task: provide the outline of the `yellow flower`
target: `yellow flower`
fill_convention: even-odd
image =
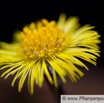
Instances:
[[[1,47],[0,54],[0,62],[1,68],[0,66],[0,70],[7,69],[1,76],[1,77],[5,76],[5,79],[10,75],[16,74],[13,80],[11,85],[14,86],[14,83],[18,77],[20,79],[18,87],[19,92],[20,92],[26,78],[27,76],[28,78],[28,89],[31,94],[33,94],[34,90],[34,81],[35,81],[37,85],[42,86],[44,79],[44,74],[45,74],[47,78],[52,85],[58,86],[57,83],[57,75],[59,75],[63,82],[66,82],[65,77],[67,74],[73,82],[80,76],[82,77],[84,74],[74,65],[78,65],[84,67],[88,70],[87,66],[86,66],[77,58],[80,58],[89,62],[95,65],[96,65],[96,61],[97,57],[95,56],[100,56],[99,53],[99,46],[96,44],[100,43],[99,37],[100,37],[96,31],[92,30],[95,27],[87,25],[79,28],[80,24],[78,22],[78,18],[76,17],[69,17],[67,21],[66,19],[66,15],[65,14],[61,14],[59,18],[58,22],[52,21],[49,22],[48,20],[44,19],[35,23],[33,21],[30,25],[23,27],[23,31],[16,33],[14,37],[15,41],[10,44],[2,42],[0,42]],[[50,74],[51,72],[52,76]]]

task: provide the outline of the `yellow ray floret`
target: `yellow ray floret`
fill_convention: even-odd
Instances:
[[[49,22],[48,20],[44,19],[41,20],[36,23],[32,22],[30,25],[23,27],[23,31],[19,31],[15,33],[13,42],[10,44],[2,42],[0,42],[0,70],[7,69],[1,76],[1,77],[5,76],[5,80],[8,76],[16,74],[13,80],[11,85],[14,86],[16,79],[20,78],[20,80],[18,86],[18,91],[20,92],[27,77],[28,77],[28,89],[31,94],[35,93],[34,92],[34,82],[41,87],[42,87],[44,79],[44,75],[46,76],[48,81],[53,85],[58,86],[58,82],[57,75],[61,78],[64,83],[66,82],[65,77],[67,74],[74,83],[78,79],[84,75],[76,66],[77,65],[81,66],[85,68],[88,70],[87,66],[81,62],[78,58],[82,59],[96,65],[96,61],[97,57],[96,56],[100,57],[99,52],[100,54],[98,43],[100,43],[99,37],[100,37],[96,31],[92,30],[95,27],[87,25],[79,28],[80,24],[78,22],[78,18],[76,17],[69,17],[67,21],[66,19],[66,15],[65,14],[61,14],[59,18],[58,22],[52,21]]]

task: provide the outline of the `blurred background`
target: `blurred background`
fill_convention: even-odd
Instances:
[[[72,16],[77,16],[79,17],[79,21],[81,25],[82,26],[86,24],[90,24],[93,26],[95,26],[95,30],[101,35],[101,38],[100,38],[102,42],[99,46],[101,47],[101,55],[102,56],[97,59],[98,64],[96,67],[89,63],[85,62],[84,63],[88,66],[90,70],[88,71],[87,71],[83,68],[78,67],[84,72],[85,76],[83,77],[75,83],[72,83],[69,78],[66,77],[67,81],[67,83],[62,85],[64,86],[63,87],[66,92],[66,94],[103,94],[104,96],[104,48],[103,50],[104,40],[103,42],[104,34],[103,30],[104,24],[104,18],[103,14],[104,10],[104,5],[103,0],[54,0],[45,1],[43,0],[36,0],[20,1],[17,0],[13,1],[2,1],[0,4],[1,4],[0,15],[0,21],[1,25],[0,30],[0,41],[9,42],[7,43],[11,42],[12,38],[12,34],[17,30],[22,30],[22,29],[25,24],[29,24],[30,22],[39,20],[43,18],[45,18],[49,20],[55,20],[57,21],[60,14],[61,13],[66,13],[67,17]],[[41,89],[37,86],[34,87],[34,95],[31,96],[28,92],[27,87],[27,81],[25,84],[21,93],[18,92],[18,80],[16,83],[14,87],[12,88],[10,84],[11,84],[13,77],[13,75],[6,80],[2,78],[0,78],[0,103],[54,103],[54,99],[50,90],[46,82],[44,82],[44,86]],[[0,71],[1,75],[2,71]]]

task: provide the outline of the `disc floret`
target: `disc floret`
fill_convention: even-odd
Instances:
[[[33,21],[27,28],[27,26],[23,28],[23,31],[21,33],[21,37],[22,41],[18,49],[16,50],[18,51],[19,49],[19,53],[17,52],[17,53],[24,58],[34,59],[35,58],[46,58],[55,53],[64,50],[67,45],[66,35],[64,31],[59,27],[56,26],[56,22],[54,21],[48,22],[47,20],[43,19],[42,19],[40,23],[39,21],[35,27],[35,23]]]

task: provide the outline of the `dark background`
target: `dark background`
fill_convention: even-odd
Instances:
[[[95,26],[95,30],[98,31],[99,34],[101,34],[101,38],[102,42],[100,45],[102,53],[101,54],[101,58],[98,58],[98,62],[103,62],[104,60],[104,52],[103,48],[104,42],[103,43],[104,34],[103,30],[104,20],[103,11],[104,13],[104,7],[103,0],[65,0],[67,1],[62,0],[58,1],[58,0],[47,1],[41,0],[43,1],[37,0],[32,0],[34,1],[29,0],[27,1],[11,1],[13,2],[7,1],[1,2],[1,6],[0,15],[1,19],[0,40],[3,41],[9,42],[11,41],[11,37],[15,30],[22,30],[23,26],[28,23],[28,24],[33,21],[39,20],[40,19],[45,18],[49,20],[58,20],[59,15],[63,12],[67,14],[67,17],[72,16],[70,15],[77,16],[78,16],[80,21],[78,22],[80,22],[82,26],[88,23],[92,25],[93,26]]]
[[[103,47],[104,43],[103,39],[104,37],[104,15],[103,17],[104,11],[104,5],[103,0],[58,0],[53,1],[49,0],[47,1],[41,0],[43,1],[37,0],[39,1],[35,0],[31,1],[30,0],[26,1],[19,1],[13,0],[15,1],[11,1],[7,0],[9,1],[2,1],[0,4],[1,9],[0,10],[0,26],[1,24],[0,31],[0,41],[10,42],[11,40],[12,35],[15,31],[16,30],[22,30],[23,26],[28,23],[28,24],[33,21],[36,21],[40,19],[45,18],[49,20],[55,20],[57,21],[60,14],[61,13],[66,13],[67,17],[71,16],[71,15],[80,17],[79,18],[79,22],[80,22],[82,26],[89,23],[93,26],[95,26],[95,30],[101,35],[101,38],[100,38],[102,42],[99,46],[101,47],[101,57],[97,59],[98,65],[97,67],[96,67],[89,63],[85,62],[90,69],[90,71],[89,72],[83,71],[86,75],[82,78],[77,83],[73,83],[68,79],[67,78],[68,82],[64,84],[64,88],[67,92],[67,94],[104,94],[104,64],[103,66],[104,60],[104,51]],[[27,90],[27,83],[26,85],[21,93],[18,93],[17,88],[18,90],[17,83],[14,89],[10,85],[12,79],[9,79],[5,80],[0,78],[0,93],[1,97],[0,99],[1,103],[5,102],[6,103],[8,102],[13,103],[50,103],[54,103],[53,100],[52,94],[49,92],[49,88],[47,87],[45,83],[41,90],[36,85],[35,89],[35,92],[33,96],[30,95]],[[48,98],[47,102],[45,102],[46,97],[47,98]],[[36,99],[36,102],[32,102],[35,101]]]
[[[101,54],[101,58],[98,58],[98,62],[103,62],[104,60],[103,40],[104,36],[103,29],[104,18],[103,14],[104,10],[103,0],[65,0],[67,1],[62,0],[58,1],[59,0],[53,1],[47,1],[41,0],[43,1],[37,0],[39,1],[35,0],[31,1],[30,0],[26,1],[11,1],[13,2],[7,1],[5,3],[5,1],[1,3],[1,8],[0,12],[1,18],[0,40],[3,41],[9,42],[11,41],[11,37],[15,30],[22,30],[23,26],[28,23],[28,24],[33,21],[39,20],[40,19],[45,18],[49,20],[58,20],[59,15],[63,12],[67,14],[67,17],[72,16],[70,15],[77,16],[78,16],[80,20],[81,25],[85,25],[85,24],[89,23],[93,26],[95,26],[95,30],[98,31],[99,35],[100,33],[102,37],[101,36],[102,43],[100,44],[102,53]]]

